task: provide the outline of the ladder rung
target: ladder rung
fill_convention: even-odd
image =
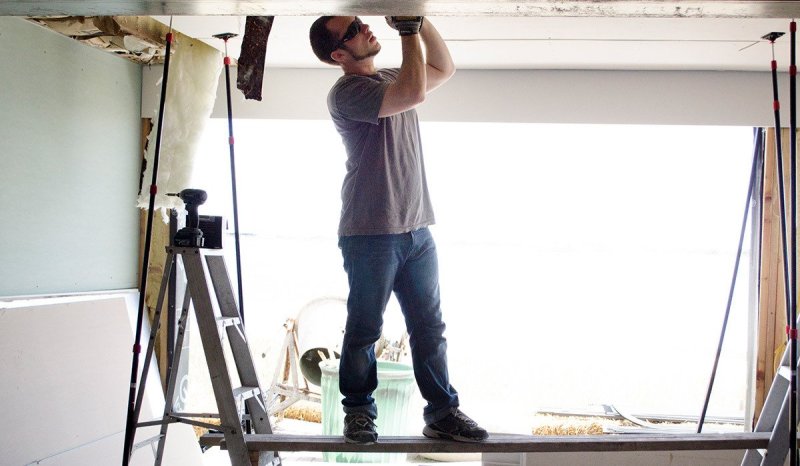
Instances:
[[[776,375],[780,375],[782,377],[787,380],[791,380],[791,369],[789,366],[781,365],[779,367]]]
[[[211,430],[222,430],[227,428],[220,424],[199,421],[190,418],[186,418],[178,416],[173,415],[170,417],[174,420],[171,422],[178,422],[191,425],[205,428]]]
[[[163,435],[158,435],[154,436],[134,444],[132,450],[134,451],[142,447],[155,443],[161,439]]]
[[[217,317],[216,319],[217,323],[222,325],[224,327],[236,325],[239,325],[241,321],[239,317],[226,317],[222,316],[224,317]]]
[[[176,422],[178,422],[172,419],[162,419],[160,420],[155,420],[143,422],[136,423],[136,427],[149,427],[151,426],[167,424]]]
[[[212,418],[219,419],[220,415],[217,413],[199,413],[177,412],[173,412],[169,414],[177,417],[192,418]]]
[[[244,400],[260,395],[261,391],[259,387],[251,387],[243,386],[238,388],[234,389],[233,394],[236,399]]]

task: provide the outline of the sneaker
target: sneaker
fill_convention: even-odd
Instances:
[[[446,439],[464,442],[479,442],[488,438],[488,434],[486,430],[480,427],[477,423],[462,412],[457,408],[452,408],[450,413],[444,418],[434,423],[426,425],[423,430],[423,435],[430,438]]]
[[[359,413],[345,414],[343,434],[346,443],[371,444],[376,442],[378,436],[376,430],[376,426],[372,418],[365,414]]]

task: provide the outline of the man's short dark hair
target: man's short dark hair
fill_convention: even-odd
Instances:
[[[314,21],[310,29],[309,36],[312,49],[315,55],[323,62],[333,65],[339,65],[336,61],[331,58],[331,53],[337,48],[338,39],[334,37],[327,27],[328,23],[334,16],[323,16]]]

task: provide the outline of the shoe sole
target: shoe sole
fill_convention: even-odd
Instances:
[[[483,439],[475,439],[461,436],[453,435],[448,434],[431,429],[426,426],[423,430],[423,435],[428,438],[437,439],[449,440],[461,442],[472,443],[479,443],[484,441],[488,436]]]

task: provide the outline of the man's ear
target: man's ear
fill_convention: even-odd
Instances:
[[[330,56],[335,62],[340,63],[346,58],[346,53],[341,49],[337,49],[332,52]]]

